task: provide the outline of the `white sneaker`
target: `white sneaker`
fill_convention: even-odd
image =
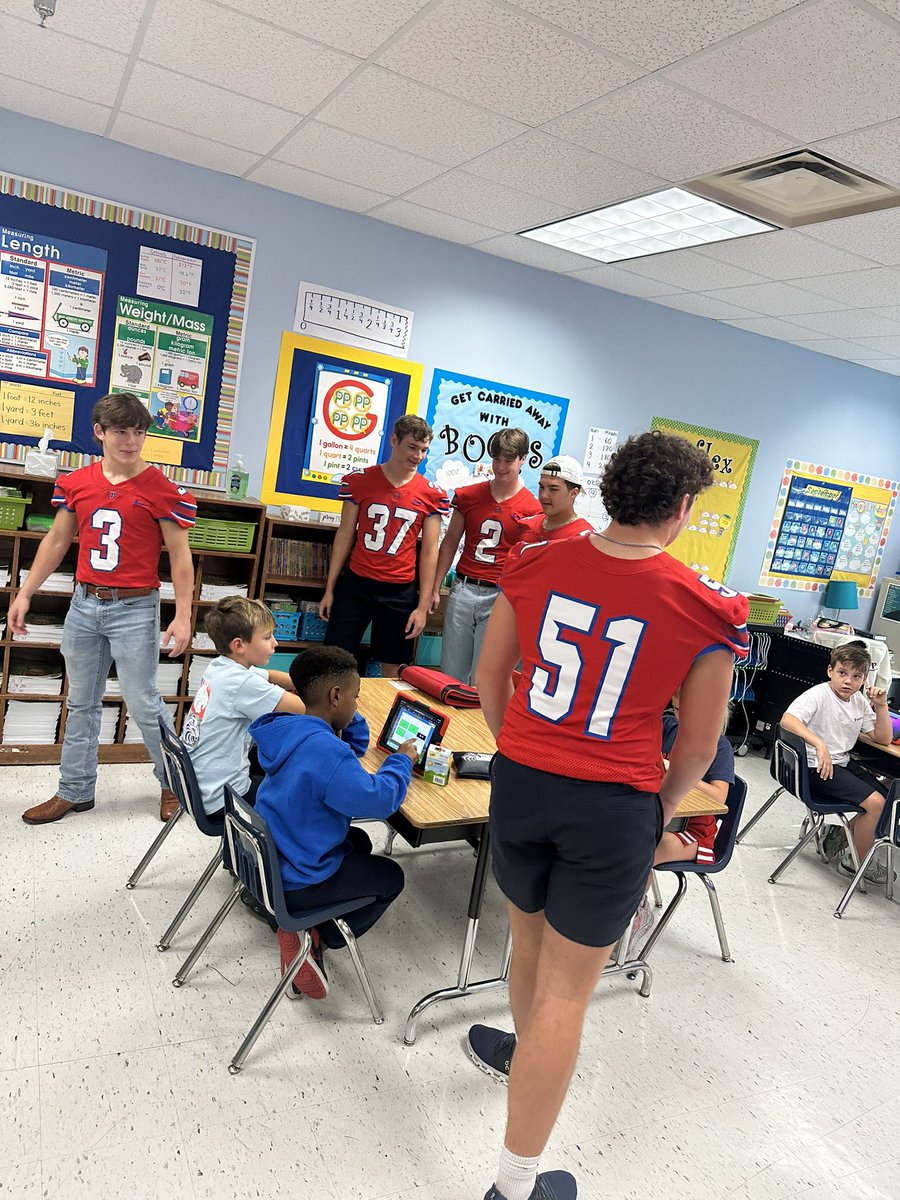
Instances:
[[[650,934],[655,922],[655,915],[645,896],[638,908],[632,922],[629,938],[628,948],[626,958],[631,959],[635,957],[639,944]]]
[[[863,874],[863,878],[866,883],[884,886],[887,881],[887,869],[883,861],[877,860],[872,862]],[[857,873],[848,850],[841,857],[838,865],[843,872],[852,877]],[[893,877],[896,882],[897,876],[895,871]]]

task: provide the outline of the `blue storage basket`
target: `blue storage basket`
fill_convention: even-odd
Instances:
[[[297,635],[301,614],[297,612],[273,612],[275,619],[275,635],[278,640],[289,641],[297,640]]]
[[[302,619],[300,629],[300,641],[324,641],[327,622],[322,620],[316,613],[304,612],[301,615]]]

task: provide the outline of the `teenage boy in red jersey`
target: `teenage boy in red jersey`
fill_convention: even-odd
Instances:
[[[485,1200],[574,1200],[578,1187],[567,1171],[537,1175],[538,1160],[561,1108],[575,1064],[586,1006],[613,947],[638,907],[663,827],[714,757],[732,676],[733,655],[747,653],[746,599],[691,571],[664,551],[686,525],[694,498],[713,481],[709,459],[684,439],[653,432],[629,439],[613,456],[602,480],[603,501],[612,519],[605,533],[541,545],[518,545],[510,554],[476,674],[485,718],[497,738],[490,811],[494,874],[508,900],[513,949],[509,991],[516,1033],[475,1026],[469,1032],[468,1053],[482,1070],[509,1081],[508,1120],[498,1175]],[[680,726],[665,773],[661,756],[662,712],[680,685]],[[511,675],[520,658],[524,666],[514,690]]]
[[[57,511],[53,526],[42,540],[28,576],[8,613],[12,633],[24,634],[31,599],[62,560],[77,533],[79,541],[75,591],[65,622],[61,649],[65,659],[68,684],[67,711],[58,790],[51,799],[24,812],[23,819],[30,824],[48,823],[94,807],[102,697],[111,663],[115,661],[123,697],[149,751],[161,789],[160,818],[166,822],[178,806],[176,798],[165,784],[157,718],[169,719],[155,683],[160,650],[159,557],[165,543],[176,600],[176,612],[163,637],[163,646],[171,645],[169,657],[181,655],[189,643],[194,575],[187,530],[195,523],[196,504],[192,496],[140,457],[151,415],[131,392],[101,397],[92,413],[94,436],[104,449],[102,459],[57,479],[52,502]]]
[[[372,658],[381,662],[383,676],[396,676],[399,665],[408,660],[409,642],[423,630],[431,602],[441,517],[449,511],[448,494],[417,472],[431,445],[432,429],[421,417],[407,414],[396,421],[391,438],[392,456],[385,462],[345,476],[337,496],[343,503],[340,526],[335,534],[325,591],[319,606],[320,617],[328,622],[324,644],[339,646],[356,655],[365,628],[372,622]],[[416,552],[420,531],[422,540],[416,585]],[[342,573],[349,556],[349,569]]]
[[[583,485],[583,473],[581,464],[573,456],[557,455],[543,465],[539,482],[538,497],[542,513],[519,521],[519,541],[529,543],[567,539],[582,533],[593,533],[594,529],[590,522],[576,514],[574,505]]]
[[[463,545],[445,615],[440,670],[466,683],[472,681],[488,619],[498,592],[498,583],[507,554],[518,538],[520,521],[529,516],[542,515],[541,505],[521,481],[521,473],[529,448],[528,436],[523,429],[510,428],[495,432],[488,441],[487,449],[492,461],[493,479],[458,488],[451,503],[452,516],[441,545],[433,587],[432,612],[440,605],[440,583],[449,571],[461,539]]]

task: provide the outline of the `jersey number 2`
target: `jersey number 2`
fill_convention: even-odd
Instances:
[[[115,510],[100,508],[93,513],[91,520],[92,529],[100,530],[99,548],[90,550],[90,564],[93,569],[100,571],[114,571],[119,563],[119,541],[122,531],[122,521],[120,513]]]
[[[600,610],[597,606],[551,592],[538,638],[538,646],[542,659],[554,671],[535,666],[528,695],[529,709],[555,725],[571,713],[584,667],[584,661],[578,646],[561,638],[562,631],[568,629],[591,635]],[[633,669],[647,624],[633,616],[607,619],[601,637],[611,648],[608,655],[584,732],[601,740],[610,740],[612,727]]]

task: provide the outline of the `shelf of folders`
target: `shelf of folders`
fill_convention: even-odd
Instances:
[[[272,538],[269,545],[267,568],[268,574],[286,577],[290,576],[326,580],[331,550],[331,545],[320,542],[286,538]]]

